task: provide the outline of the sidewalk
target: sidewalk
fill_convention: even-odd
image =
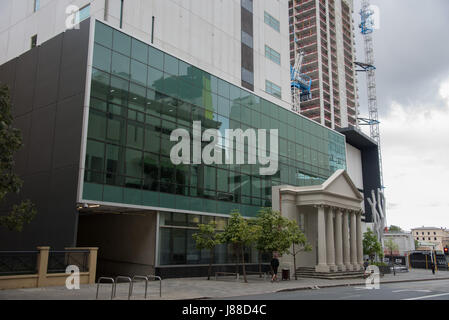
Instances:
[[[167,300],[190,299],[220,298],[238,296],[311,289],[317,286],[321,288],[341,286],[356,286],[365,284],[364,279],[341,280],[330,280],[298,278],[298,280],[284,281],[272,283],[267,279],[261,279],[256,275],[252,275],[247,278],[249,283],[245,284],[241,278],[237,281],[227,276],[217,280],[213,279],[209,281],[205,278],[195,278],[167,279],[162,281],[162,297],[159,297],[159,281],[150,281],[148,288],[148,300]],[[63,287],[55,287],[30,289],[0,290],[0,300],[85,300],[95,300],[97,285],[87,285],[78,290],[70,291]],[[409,272],[386,275],[380,279],[381,283],[435,280],[449,280],[449,271],[439,271],[434,276],[430,270],[421,270],[417,269]],[[134,285],[132,300],[140,300],[144,298],[144,282],[139,282]],[[117,286],[116,300],[128,299],[128,284],[122,283]],[[102,284],[99,293],[99,299],[109,300],[111,295],[111,284]]]

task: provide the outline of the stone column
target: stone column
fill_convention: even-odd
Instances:
[[[347,271],[351,271],[353,270],[352,265],[350,259],[350,247],[349,232],[348,211],[344,211],[343,216],[343,232],[342,230],[343,238],[343,244],[344,264]]]
[[[362,216],[361,212],[360,212],[356,214],[356,222],[357,242],[357,261],[360,269],[363,265],[363,240],[361,216]]]
[[[353,211],[350,214],[350,242],[351,251],[350,249],[351,255],[351,264],[353,265],[353,269],[354,271],[359,270],[360,267],[357,262],[357,240],[356,219],[356,215]]]
[[[283,217],[288,218],[286,219],[297,221],[298,216],[298,212],[296,204],[296,195],[293,193],[283,193],[281,196],[281,206],[280,210]],[[290,269],[290,274],[294,274],[297,270],[293,270],[294,266],[293,256],[286,254],[279,258],[280,265],[280,269],[286,268]]]
[[[342,223],[342,213],[340,209],[336,209],[335,216],[335,244],[336,264],[339,271],[346,271],[346,269],[343,263],[343,244]]]
[[[318,263],[315,268],[317,272],[329,272],[329,268],[327,264],[327,258],[326,241],[325,210],[324,206],[318,206],[317,209],[318,210],[317,217],[318,244]]]
[[[335,251],[334,226],[333,215],[334,217],[333,208],[331,207],[327,209],[326,220],[326,239],[327,263],[329,267],[330,271],[337,271],[337,269],[335,263]]]

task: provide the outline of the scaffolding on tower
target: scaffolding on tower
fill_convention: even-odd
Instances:
[[[380,126],[378,111],[376,81],[376,70],[374,58],[373,34],[374,30],[374,12],[370,5],[369,0],[362,0],[362,7],[360,12],[361,18],[360,28],[364,39],[366,63],[362,63],[356,62],[355,64],[362,69],[357,71],[362,72],[366,72],[367,78],[367,88],[368,104],[369,118],[360,118],[359,121],[360,125],[366,125],[370,126],[370,136],[378,143],[379,153],[379,164],[381,184],[382,188],[384,188],[383,174],[382,155],[381,149]]]

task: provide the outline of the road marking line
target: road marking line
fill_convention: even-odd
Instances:
[[[430,298],[444,296],[449,295],[449,293],[443,293],[445,294],[440,294],[432,295],[424,296],[415,298],[401,299],[404,300],[417,300]]]
[[[400,290],[392,291],[393,293],[408,292],[425,292],[429,293],[433,291],[429,290],[410,290],[404,289],[406,290]]]

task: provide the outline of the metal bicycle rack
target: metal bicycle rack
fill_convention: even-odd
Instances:
[[[116,287],[120,279],[121,280],[125,280],[129,283],[128,300],[130,300],[132,292],[132,280],[130,277],[122,276],[118,276],[115,278],[115,282],[113,286],[113,296],[115,299],[116,295]]]
[[[100,285],[103,279],[104,280],[109,280],[112,284],[111,296],[111,300],[113,299],[114,295],[115,282],[113,278],[104,277],[100,277],[98,280],[97,285],[96,300],[98,300],[99,290]]]
[[[135,280],[141,279],[139,280],[145,280],[145,300],[147,299],[148,283],[149,280],[148,277],[144,276],[139,276],[137,275],[132,278],[132,279],[130,295],[132,296],[134,285]]]
[[[162,286],[162,281],[161,277],[152,275],[148,275],[147,277],[149,278],[153,278],[154,279],[159,280],[160,290],[160,297],[162,297],[162,292],[161,294]]]

